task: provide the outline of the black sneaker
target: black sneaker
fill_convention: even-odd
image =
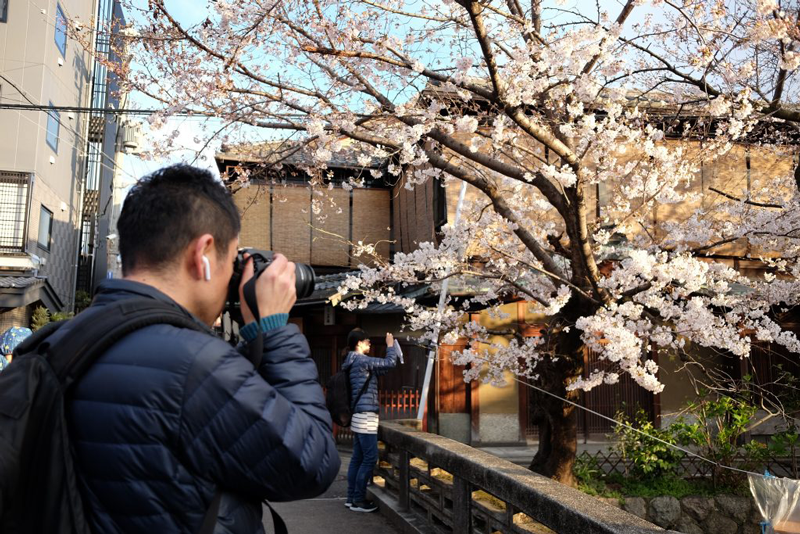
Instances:
[[[357,512],[364,512],[368,513],[376,511],[379,507],[371,501],[358,501],[354,502],[350,509]]]
[[[353,504],[351,500],[346,500],[345,505],[347,508],[351,508]]]

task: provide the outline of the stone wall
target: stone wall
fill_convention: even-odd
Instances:
[[[616,498],[601,498],[600,500],[629,512],[664,528],[669,529],[685,534],[760,534],[762,518],[751,497],[720,495],[715,497],[686,497],[679,499],[669,496],[665,496],[650,498],[626,497],[623,504]]]
[[[32,312],[31,305],[27,307],[18,307],[2,313],[0,313],[0,334],[1,334],[11,327],[29,327]]]

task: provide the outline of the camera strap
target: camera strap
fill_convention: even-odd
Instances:
[[[249,353],[248,358],[254,366],[257,373],[260,366],[263,355],[263,332],[261,326],[260,315],[256,293],[256,285],[257,277],[255,275],[245,283],[242,291],[246,303],[256,319],[256,323],[258,330],[258,334],[254,340],[249,344]],[[288,530],[282,518],[265,499],[263,502],[270,510],[272,517],[274,530],[276,534],[287,534]],[[221,495],[219,489],[209,510],[209,514],[213,509],[215,520],[220,501],[219,496]]]
[[[257,277],[254,276],[244,284],[243,290],[243,294],[246,304],[253,314],[258,330],[258,334],[254,340],[249,344],[249,354],[248,358],[257,370],[260,366],[263,354],[263,333],[261,325],[259,308],[256,293],[256,285]]]

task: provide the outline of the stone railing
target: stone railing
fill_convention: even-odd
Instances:
[[[500,532],[507,533],[653,534],[664,533],[663,529],[638,517],[495,456],[441,436],[425,433],[399,422],[381,422],[379,436],[384,445],[377,474],[383,479],[373,491],[374,496],[385,502],[389,501],[404,517],[413,517],[429,531],[463,534]]]

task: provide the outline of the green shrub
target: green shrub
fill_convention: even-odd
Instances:
[[[669,430],[679,442],[685,445],[696,447],[698,454],[723,466],[732,466],[739,457],[738,467],[745,470],[753,470],[762,466],[768,455],[768,449],[765,444],[753,441],[746,443],[741,442],[743,435],[750,430],[750,426],[758,407],[744,398],[736,398],[725,396],[714,397],[702,390],[698,399],[688,403],[686,412],[693,416],[694,422],[688,422],[682,417],[670,426]],[[743,474],[716,466],[712,472],[714,484],[735,487],[744,483]]]
[[[768,444],[755,441],[745,442],[744,435],[750,430],[758,407],[744,395],[737,397],[715,396],[703,391],[697,400],[687,404],[682,417],[664,429],[656,429],[643,410],[639,410],[632,419],[619,412],[615,418],[621,424],[615,426],[614,435],[617,441],[613,447],[626,462],[626,472],[606,474],[595,458],[585,453],[577,457],[574,470],[579,489],[589,494],[608,497],[626,496],[649,497],[667,495],[679,498],[690,495],[714,495],[722,493],[749,495],[745,477],[741,473],[718,466],[734,466],[740,469],[760,472],[770,454],[777,456],[793,455],[800,443],[800,433],[797,428],[791,427],[772,436]],[[674,447],[676,444],[718,464],[713,470],[710,478],[684,479],[681,465],[686,453]]]
[[[573,473],[580,489],[588,494],[604,496],[606,491],[605,482],[603,481],[604,473],[598,465],[597,460],[593,457],[587,454],[582,454],[577,456],[573,467]]]
[[[89,293],[83,290],[80,290],[75,293],[75,309],[77,313],[87,308],[91,303],[92,299]]]
[[[800,443],[798,443],[798,439],[800,436],[796,427],[790,425],[790,427],[771,436],[768,446],[769,452],[775,456],[795,456],[796,449]]]
[[[624,412],[618,412],[615,418],[619,424],[614,427],[614,435],[617,441],[614,448],[623,458],[632,464],[627,475],[646,480],[659,479],[668,476],[675,476],[685,453],[670,445],[677,445],[677,440],[669,428],[665,430],[656,428],[643,410],[639,409],[632,420],[627,417]]]
[[[63,320],[70,319],[74,316],[74,312],[54,312],[51,316],[51,322],[55,322]]]
[[[34,311],[32,315],[31,324],[31,330],[36,331],[44,326],[50,322],[50,316],[49,312],[46,308],[39,306]]]
[[[730,494],[749,495],[749,490],[743,486],[732,487],[728,486],[721,486],[715,487],[713,481],[706,479],[686,479],[675,476],[668,476],[663,478],[644,481],[636,478],[611,476],[607,482],[607,486],[618,489],[624,496],[650,498],[660,496],[671,496],[679,499],[689,496],[704,496],[709,497],[719,494]]]
[[[43,327],[50,322],[55,322],[72,318],[75,314],[71,312],[53,312],[52,314],[45,308],[40,306],[35,309],[32,315],[31,330],[35,331]]]

